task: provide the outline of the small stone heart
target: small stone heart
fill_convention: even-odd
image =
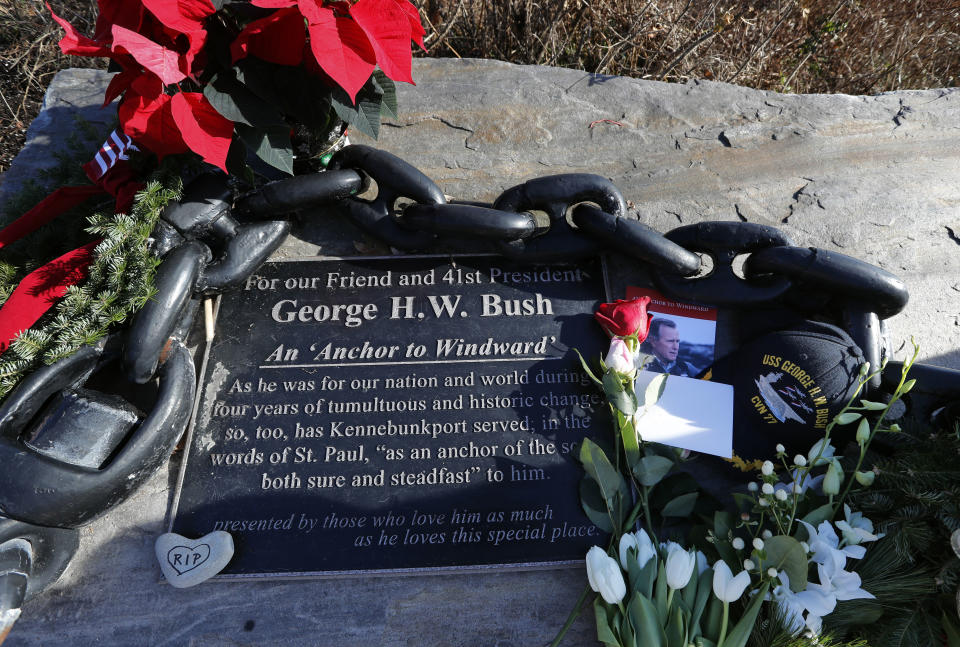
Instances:
[[[232,537],[229,533],[217,530],[193,541],[175,533],[166,533],[157,538],[155,545],[155,552],[164,576],[171,585],[177,588],[184,588],[196,585],[218,574],[230,561],[234,553],[234,545]]]

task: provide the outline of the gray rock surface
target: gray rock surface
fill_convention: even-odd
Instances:
[[[607,176],[621,188],[634,216],[660,231],[703,220],[749,221],[779,226],[798,244],[832,249],[875,263],[903,277],[912,297],[906,311],[888,321],[895,347],[914,334],[921,343],[923,361],[960,369],[960,89],[889,93],[873,97],[783,95],[710,82],[675,85],[542,67],[521,67],[493,61],[417,60],[413,71],[418,87],[400,87],[401,120],[385,125],[378,146],[402,156],[436,180],[446,193],[462,199],[492,200],[504,189],[526,179],[554,173],[591,172]],[[27,606],[8,643],[13,646],[61,644],[148,645],[340,645],[356,643],[415,646],[466,645],[510,646],[547,644],[566,616],[586,581],[582,570],[437,575],[309,581],[211,582],[180,591],[161,582],[153,554],[154,539],[165,530],[164,517],[180,457],[176,456],[138,495],[83,530],[81,550],[62,580]],[[106,78],[85,70],[58,74],[47,96],[48,106],[99,104]],[[31,141],[9,172],[6,187],[31,173],[55,140],[48,129],[60,120],[41,116],[31,130]],[[279,254],[288,255],[345,250],[302,231]],[[573,625],[566,645],[582,645],[594,641],[590,613]]]

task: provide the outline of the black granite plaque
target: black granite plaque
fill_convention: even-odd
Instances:
[[[175,500],[172,530],[193,538],[220,528],[233,534],[237,552],[224,574],[330,574],[399,569],[466,568],[499,565],[547,566],[581,559],[590,545],[606,541],[579,508],[578,487],[582,474],[575,452],[584,435],[610,433],[603,395],[588,382],[572,348],[596,358],[608,343],[591,316],[603,296],[601,264],[521,266],[497,257],[452,258],[448,256],[286,261],[266,264],[240,290],[222,297],[195,426],[188,443],[181,486]]]

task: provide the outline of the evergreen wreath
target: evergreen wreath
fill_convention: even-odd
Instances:
[[[155,294],[154,275],[160,260],[150,251],[150,236],[162,211],[167,204],[180,198],[183,182],[170,165],[163,165],[136,196],[129,214],[112,214],[113,200],[91,199],[10,246],[0,267],[0,307],[25,276],[48,259],[95,237],[103,238],[94,250],[88,277],[83,283],[69,287],[61,300],[30,329],[23,331],[0,357],[0,400],[4,399],[23,377],[43,365],[53,363],[70,355],[84,345],[91,344],[108,334],[111,326],[122,323]],[[89,145],[82,142],[92,133],[89,124],[80,123],[80,129],[87,137],[71,137],[66,152],[58,156],[59,164],[43,175],[48,182],[29,182],[10,202],[3,221],[10,222],[24,213],[45,195],[51,185],[78,184],[81,177],[87,182],[78,160],[89,154]]]

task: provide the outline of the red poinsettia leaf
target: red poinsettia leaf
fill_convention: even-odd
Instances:
[[[376,54],[376,62],[387,76],[393,80],[414,83],[411,75],[412,57],[410,43],[412,34],[409,18],[395,0],[361,0],[350,8],[350,14],[366,35]]]
[[[422,25],[418,9],[412,4],[406,0],[396,0],[398,5],[408,17],[410,24],[412,38],[421,49],[427,51],[422,37],[427,33]]]
[[[136,141],[139,146],[153,152],[161,159],[167,155],[185,152],[188,148],[183,140],[170,108],[171,97],[163,93],[163,83],[154,75],[139,75],[133,82],[118,106],[118,115],[122,130]]]
[[[277,11],[262,19],[252,22],[245,27],[231,45],[232,62],[250,55],[270,62],[285,65],[299,65],[302,60],[305,41],[304,20],[298,8],[287,8]]]
[[[130,87],[133,81],[142,73],[142,69],[137,65],[130,67],[126,67],[112,78],[105,92],[105,98],[102,107],[106,106],[119,96]]]
[[[115,24],[112,29],[114,52],[128,53],[149,71],[157,75],[166,86],[183,80],[186,76],[180,68],[180,53],[167,49],[153,41],[135,32]]]
[[[300,11],[309,23],[324,21],[327,12],[331,10],[340,15],[345,16],[349,14],[349,4],[343,1],[327,2],[323,0],[299,0],[297,4]]]
[[[187,51],[183,54],[180,60],[180,69],[185,75],[195,77],[199,75],[199,70],[202,69],[205,60],[204,51],[204,46],[206,42],[207,33],[204,29],[195,31],[187,32],[181,36],[186,38],[189,44]]]
[[[181,92],[172,96],[171,105],[173,117],[186,143],[190,149],[202,157],[206,161],[226,171],[226,161],[233,133],[233,122],[219,114],[202,93]]]
[[[163,24],[182,33],[201,30],[205,19],[217,11],[210,0],[141,0],[142,4]]]
[[[50,5],[46,3],[47,8],[54,20],[65,30],[65,34],[59,43],[60,49],[64,54],[91,57],[107,56],[111,54],[109,44],[92,39],[82,35],[67,21],[54,13]]]
[[[318,64],[333,80],[345,90],[350,97],[351,101],[355,101],[356,94],[367,81],[375,67],[377,58],[374,50],[365,33],[352,18],[337,12],[331,6],[316,7],[316,20],[311,20],[308,26],[311,49]]]
[[[145,9],[140,2],[133,2],[129,0],[97,0],[99,11],[94,36],[96,40],[108,41],[112,38],[111,29],[113,25],[117,24],[128,29],[139,32],[143,21]]]
[[[285,8],[297,5],[297,0],[252,0],[251,4],[258,7],[265,8]]]

